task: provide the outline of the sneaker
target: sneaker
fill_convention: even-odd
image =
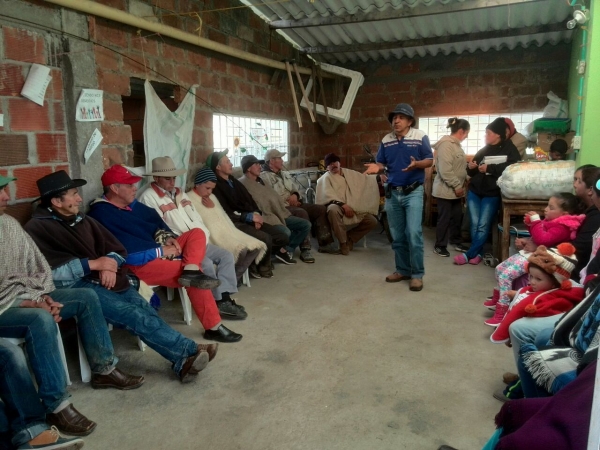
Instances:
[[[498,303],[499,297],[499,291],[498,289],[494,289],[493,294],[492,296],[488,297],[486,301],[482,304],[489,309],[494,311],[496,308],[496,304]]]
[[[293,259],[289,252],[285,252],[285,253],[278,252],[276,256],[276,258],[280,260],[282,262],[287,265],[292,265],[297,263],[297,261]]]
[[[495,328],[499,326],[506,314],[508,310],[509,306],[501,303],[497,303],[495,311],[494,316],[484,322],[487,325]]]
[[[477,255],[477,256],[469,260],[469,264],[473,265],[477,265],[481,263],[483,259],[481,255]]]
[[[503,389],[499,389],[493,393],[493,397],[500,401],[505,402],[512,400],[524,398],[521,381],[518,379],[511,383]]]
[[[256,266],[252,266],[248,268],[249,276],[254,279],[258,279],[262,278],[261,274]]]
[[[463,253],[467,252],[469,249],[469,247],[468,247],[463,244],[459,244],[454,247],[454,249],[457,251]]]
[[[439,246],[435,246],[433,252],[438,255],[442,257],[449,257],[450,255],[446,247]]]
[[[222,319],[227,320],[242,320],[246,319],[248,315],[246,311],[242,310],[239,305],[236,305],[233,300],[222,300],[216,302]]]
[[[18,447],[18,450],[32,449],[55,450],[63,449],[64,450],[74,450],[81,449],[85,442],[80,438],[63,438],[56,427],[52,426],[50,429],[46,430],[39,434],[34,438]]]
[[[455,265],[464,265],[468,263],[468,261],[466,255],[467,254],[461,253],[460,254],[455,256],[453,259]]]
[[[313,263],[315,262],[315,258],[311,255],[310,249],[306,249],[301,251],[300,258],[304,263]]]

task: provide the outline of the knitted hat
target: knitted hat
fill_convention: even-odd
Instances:
[[[225,151],[218,152],[214,152],[209,155],[208,156],[205,163],[206,167],[207,167],[214,171],[220,160],[228,153],[228,149],[223,150]]]
[[[570,279],[572,273],[576,266],[577,260],[575,253],[576,249],[571,243],[563,243],[554,248],[548,249],[541,244],[534,253],[528,258],[528,262],[537,266],[542,270],[553,277],[561,284],[565,281]]]
[[[205,166],[205,167],[201,168],[196,174],[194,180],[194,185],[198,185],[211,181],[216,183],[217,182],[217,178],[214,172],[209,168]]]
[[[341,161],[339,157],[334,153],[328,153],[324,158],[324,159],[325,166],[329,166],[332,163]]]
[[[509,127],[506,122],[504,118],[500,117],[489,124],[486,128],[501,137],[502,141],[506,140],[506,132]]]
[[[504,122],[505,121],[507,125],[509,130],[509,134],[508,137],[510,138],[516,133],[516,129],[513,121],[509,118],[504,118]]]

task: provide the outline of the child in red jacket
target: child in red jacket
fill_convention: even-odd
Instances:
[[[514,244],[521,250],[497,266],[495,270],[498,284],[490,300],[484,302],[484,306],[496,311],[494,316],[484,322],[487,326],[498,327],[509,307],[511,300],[507,294],[512,288],[512,282],[527,272],[527,259],[533,250],[538,246],[553,247],[561,243],[573,241],[585,215],[575,215],[579,210],[579,203],[577,197],[570,193],[555,194],[550,198],[544,212],[545,217],[542,221],[538,213],[531,211],[524,216],[524,221],[528,228],[531,235],[531,240],[517,239]]]
[[[568,243],[562,243],[555,249],[548,249],[541,245],[528,259],[527,267],[531,284],[517,291],[507,313],[490,338],[493,343],[506,343],[509,339],[509,326],[515,321],[524,317],[547,317],[569,311],[584,298],[585,291],[583,287],[570,280],[571,272],[575,269],[577,260],[575,254],[575,247]]]

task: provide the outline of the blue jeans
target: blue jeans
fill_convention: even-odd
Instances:
[[[509,330],[510,339],[514,356],[515,364],[517,364],[520,354],[520,349],[523,344],[534,344],[539,333],[543,330],[554,327],[556,323],[564,314],[564,313],[559,314],[547,317],[527,317],[517,320],[510,325]]]
[[[49,428],[45,421],[45,413],[30,375],[26,360],[23,352],[19,347],[0,339],[0,395],[4,408],[0,407],[0,431],[11,431],[13,435],[12,443],[16,448],[27,442]]]
[[[470,224],[471,246],[466,253],[467,259],[471,259],[481,254],[484,245],[487,240],[489,234],[494,220],[498,212],[500,204],[500,197],[481,197],[469,191],[467,197],[467,204],[470,220]]]
[[[59,406],[62,401],[68,398],[64,370],[59,355],[56,336],[57,331],[53,317],[43,309],[12,307],[0,314],[0,337],[24,338],[27,351],[38,386],[38,394],[47,412],[51,412]],[[89,289],[58,289],[49,294],[55,301],[64,305],[59,315],[64,319],[76,317],[78,330],[91,370],[95,373],[109,373],[116,365],[118,360],[115,356],[108,331],[96,293]]]
[[[393,240],[392,245],[395,255],[396,272],[404,276],[420,279],[424,276],[424,261],[422,225],[423,203],[423,188],[422,185],[406,196],[402,191],[392,190],[391,198],[386,199],[385,205],[391,234]]]
[[[68,291],[77,288],[83,288],[92,289],[97,295],[105,321],[117,328],[125,329],[131,333],[141,338],[147,345],[172,363],[174,372],[179,374],[187,357],[197,354],[197,344],[172,328],[158,316],[157,312],[140,295],[135,289],[131,288],[122,292],[116,292],[108,290],[97,284],[83,280],[79,280],[70,288],[59,288],[60,291]]]
[[[301,245],[310,232],[312,226],[311,222],[294,216],[291,216],[285,219],[285,227],[281,226],[276,226],[278,230],[285,232],[284,228],[288,230],[286,233],[289,238],[289,242],[285,249],[292,255],[297,247]]]
[[[521,381],[521,385],[525,398],[530,398],[549,397],[551,394],[543,388],[537,385],[533,377],[524,365],[523,359],[520,355],[517,362],[517,367],[519,375]],[[554,330],[553,326],[552,328],[547,328],[539,332],[536,337],[534,343],[537,349],[541,350],[548,347],[548,342]]]

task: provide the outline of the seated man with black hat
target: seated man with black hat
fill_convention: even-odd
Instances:
[[[333,231],[339,242],[342,255],[348,255],[356,242],[377,226],[377,220],[373,214],[378,214],[379,204],[379,191],[376,177],[367,175],[348,169],[342,169],[339,157],[335,153],[330,153],[325,156],[325,164],[328,172],[317,180],[316,203],[327,206],[327,215]]]
[[[283,248],[275,254],[278,259],[286,264],[294,264],[296,261],[292,259],[295,249],[301,245],[305,240],[310,232],[311,226],[310,221],[294,216],[286,209],[283,201],[279,195],[271,188],[266,186],[260,177],[262,161],[258,160],[255,155],[246,155],[241,160],[242,168],[244,175],[238,180],[244,185],[263,213],[263,218],[266,223],[276,227],[289,236],[289,242],[286,248]],[[302,260],[306,263],[314,263],[314,258],[309,254],[304,254]]]
[[[123,245],[126,251],[125,266],[135,275],[149,285],[157,285],[174,288],[185,287],[189,296],[192,306],[204,329],[205,339],[223,342],[238,342],[243,336],[230,330],[222,324],[218,308],[210,290],[219,286],[219,281],[204,274],[200,269],[200,265],[206,254],[206,236],[201,229],[193,229],[177,237],[153,209],[136,200],[137,184],[142,178],[132,174],[122,165],[113,165],[101,176],[105,194],[92,202],[89,215],[106,227]]]
[[[70,402],[63,369],[57,350],[57,323],[64,319],[76,318],[79,335],[92,372],[91,386],[95,388],[112,388],[127,390],[138,388],[144,383],[144,377],[129,375],[116,368],[118,359],[115,355],[102,310],[95,291],[88,289],[56,289],[52,279],[51,269],[43,255],[29,236],[15,219],[4,213],[8,204],[8,184],[16,178],[0,177],[0,337],[24,339],[31,365],[38,387],[38,394],[46,413],[46,421],[66,434],[84,436],[92,432],[97,425],[78,412]],[[72,184],[62,181],[59,188],[69,188]]]
[[[175,164],[169,156],[152,159],[152,172],[144,176],[152,176],[154,181],[144,189],[138,198],[140,202],[154,209],[161,217],[171,230],[180,235],[193,229],[199,229],[203,231],[206,237],[206,252],[201,264],[202,271],[207,275],[220,281],[220,285],[212,291],[221,315],[223,319],[240,320],[246,319],[247,314],[244,308],[236,303],[231,295],[238,292],[237,286],[239,281],[236,276],[235,267],[235,261],[232,253],[209,242],[210,232],[185,192],[175,186],[176,178],[185,173],[187,169],[176,169]]]
[[[232,176],[233,170],[233,165],[227,156],[227,150],[220,152],[215,152],[209,155],[206,161],[206,166],[212,170],[217,176],[217,181],[213,192],[227,214],[236,227],[247,234],[265,243],[268,251],[258,265],[257,271],[253,272],[252,265],[250,269],[250,275],[269,278],[273,276],[271,260],[272,251],[278,253],[288,245],[290,239],[286,233],[266,223],[258,206],[244,185]]]
[[[66,172],[59,171],[41,178],[37,183],[42,203],[36,208],[30,221],[24,226],[51,265],[54,282],[59,289],[74,289],[81,288],[92,289],[98,297],[105,320],[116,327],[126,329],[137,336],[173,364],[173,369],[182,381],[187,381],[206,366],[210,355],[216,354],[217,345],[197,344],[173,329],[159,317],[155,311],[130,284],[126,275],[127,271],[122,265],[127,255],[125,249],[110,232],[95,220],[80,212],[81,198],[76,187],[86,184],[86,180],[71,180]]]
[[[287,155],[275,149],[270,149],[265,154],[265,161],[263,165],[260,177],[266,186],[273,188],[281,198],[289,212],[293,215],[302,219],[308,220],[313,224],[313,228],[319,245],[319,252],[324,253],[330,253],[333,251],[328,247],[333,241],[331,230],[327,218],[327,210],[325,206],[303,202],[299,193],[300,187],[299,183],[295,181],[290,172],[283,170],[283,156]],[[310,255],[311,246],[309,234],[300,246],[301,252],[300,257],[305,263],[315,259]]]

